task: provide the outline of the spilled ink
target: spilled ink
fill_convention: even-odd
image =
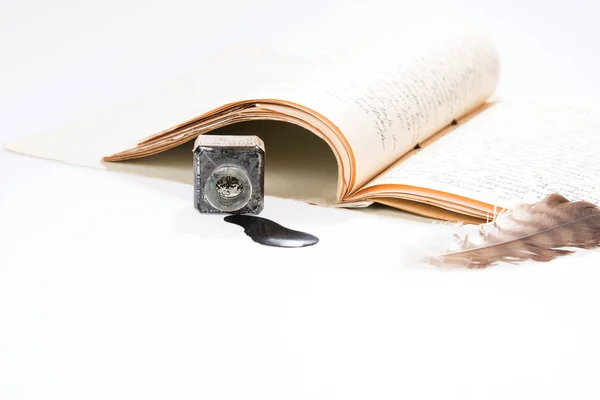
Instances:
[[[281,247],[303,247],[316,244],[320,239],[310,234],[304,232],[292,230],[284,227],[270,220],[265,218],[247,215],[235,214],[237,215],[229,215],[224,218],[224,221],[238,225],[244,228],[244,232],[254,241],[263,245]]]

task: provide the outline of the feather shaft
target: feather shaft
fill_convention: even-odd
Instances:
[[[529,260],[546,262],[574,252],[573,248],[591,249],[600,245],[600,208],[591,203],[582,201],[572,202],[558,194],[552,194],[537,203],[520,205],[511,210],[502,211],[493,221],[475,227],[465,228],[465,232],[456,236],[455,248],[448,249],[440,255],[430,259],[435,265],[462,265],[473,268],[487,267],[500,262],[516,263]]]

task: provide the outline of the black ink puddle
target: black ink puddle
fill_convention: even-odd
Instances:
[[[310,234],[304,232],[292,230],[284,227],[268,219],[249,215],[229,215],[224,218],[224,221],[238,225],[244,228],[244,232],[254,241],[263,245],[281,247],[303,247],[316,244],[320,239]]]

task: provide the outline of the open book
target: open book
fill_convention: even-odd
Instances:
[[[266,144],[266,194],[303,200],[318,204],[358,207],[377,202],[418,214],[446,220],[476,222],[515,202],[538,199],[555,190],[570,198],[599,202],[600,106],[544,101],[505,101],[492,99],[500,76],[499,57],[492,43],[478,34],[457,28],[429,28],[317,61],[305,61],[251,48],[238,48],[222,54],[201,67],[140,98],[103,113],[7,146],[10,150],[87,166],[142,173],[192,183],[191,155],[193,139],[202,134],[257,134]]]

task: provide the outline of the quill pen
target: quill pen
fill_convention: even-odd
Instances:
[[[573,253],[573,248],[591,249],[600,245],[600,208],[591,203],[583,201],[573,202],[558,194],[552,194],[541,201],[531,204],[523,204],[502,212],[491,222],[476,226],[466,227],[464,233],[455,235],[455,242],[437,257],[428,258],[435,265],[461,265],[473,268],[482,268],[501,262],[515,263],[527,260],[547,262],[561,256]]]

